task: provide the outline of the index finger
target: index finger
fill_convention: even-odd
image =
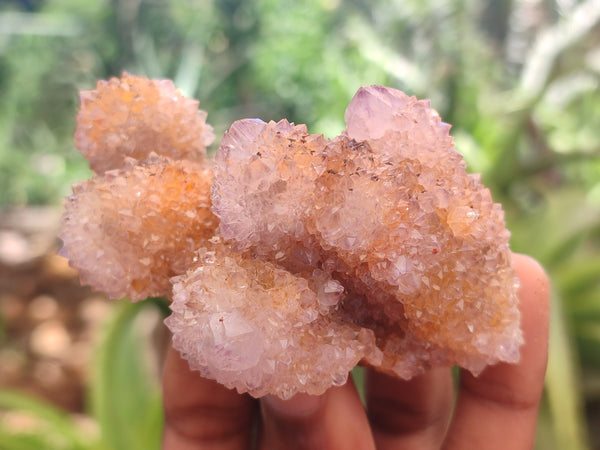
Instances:
[[[249,448],[251,440],[253,413],[258,406],[256,401],[248,395],[242,395],[219,384],[215,381],[202,378],[198,372],[191,371],[187,363],[176,350],[170,347],[167,354],[163,378],[163,391],[165,419],[165,426],[163,438],[163,450],[207,449],[224,450],[240,450]]]
[[[549,301],[549,281],[544,271],[538,263],[528,256],[513,254],[514,267],[521,282],[519,292],[522,326],[525,342],[521,349],[521,361],[516,365],[500,364],[487,368],[478,378],[465,371],[461,371],[459,392],[454,418],[446,440],[445,449],[483,448],[488,449],[529,449],[533,447],[538,408],[543,388],[548,353]]]

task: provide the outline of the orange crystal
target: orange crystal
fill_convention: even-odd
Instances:
[[[99,81],[95,90],[80,91],[80,107],[77,117],[77,128],[75,134],[75,142],[77,149],[83,153],[90,163],[90,167],[97,173],[121,167],[125,158],[130,157],[142,161],[152,152],[175,159],[200,160],[206,155],[206,147],[214,141],[212,127],[206,123],[206,113],[198,109],[198,101],[184,97],[170,80],[152,80],[124,73],[121,78],[113,78]]]
[[[63,241],[62,254],[78,269],[81,282],[90,285],[114,298],[129,297],[133,302],[152,296],[165,296],[171,293],[170,278],[185,272],[194,259],[196,250],[212,237],[218,222],[210,210],[210,166],[188,161],[175,161],[154,155],[139,165],[133,160],[125,161],[124,169],[109,171],[74,186],[72,196],[67,199],[63,219],[63,229],[60,236]]]

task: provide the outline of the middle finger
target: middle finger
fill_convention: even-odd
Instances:
[[[420,449],[428,449],[439,448],[443,440],[449,424],[454,396],[453,383],[450,370],[446,368],[438,368],[406,381],[368,369],[367,373],[366,388],[367,410],[377,448],[381,450]]]

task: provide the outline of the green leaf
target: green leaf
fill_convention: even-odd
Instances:
[[[570,261],[559,268],[555,280],[560,287],[562,294],[570,297],[580,295],[600,285],[600,257],[583,257],[574,261]]]
[[[163,419],[161,395],[156,366],[152,360],[153,352],[150,336],[159,319],[163,317],[159,300],[150,300],[143,302],[133,303],[123,302],[118,305],[116,312],[99,347],[93,366],[94,378],[91,391],[92,411],[100,426],[103,441],[111,450],[145,450],[160,449]]]
[[[600,369],[600,352],[598,352],[598,348],[600,348],[600,322],[597,320],[580,320],[577,322],[576,335],[577,343],[580,355],[586,360],[586,367]]]
[[[365,383],[366,381],[366,369],[361,366],[355,366],[351,372],[351,376],[353,379],[356,388],[362,401],[363,405],[366,405]]]
[[[584,425],[583,401],[578,382],[579,375],[578,370],[578,362],[571,343],[559,297],[553,292],[552,299],[552,310],[550,328],[550,352],[546,380],[546,392],[552,418],[554,435],[557,449],[583,450],[589,448]]]
[[[39,435],[31,434],[16,434],[0,428],[0,450],[30,450],[49,449],[48,444],[48,440],[40,433]]]
[[[46,402],[16,391],[0,390],[0,411],[6,411],[24,413],[35,424],[32,431],[24,432],[9,430],[5,424],[0,424],[0,449],[37,449],[44,448],[76,450],[93,448],[94,442],[90,437],[84,437],[78,428],[75,421],[64,411]],[[40,438],[43,445],[39,446]]]
[[[513,250],[530,254],[538,259],[546,268],[551,269],[573,256],[581,246],[588,234],[600,226],[600,207],[586,199],[585,192],[579,189],[564,189],[559,191],[549,191],[544,193],[544,207],[531,214],[524,215],[520,217],[507,217],[509,224],[509,228],[513,233],[511,244]]]
[[[548,405],[547,398],[544,397],[541,403],[536,426],[535,450],[559,450],[555,445],[552,419]]]
[[[578,332],[580,324],[583,324],[589,321],[597,321],[600,325],[600,286],[597,288],[570,298],[568,302],[565,302],[565,309],[568,313],[570,319],[573,323],[573,329]]]

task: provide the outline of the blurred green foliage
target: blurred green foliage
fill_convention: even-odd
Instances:
[[[152,345],[152,336],[169,309],[164,299],[150,299],[138,303],[121,302],[114,310],[101,336],[91,369],[93,382],[90,387],[89,398],[89,415],[95,426],[90,429],[65,412],[53,406],[20,393],[0,388],[0,413],[4,417],[0,424],[0,450],[160,450],[163,425],[162,404],[158,379],[159,363],[156,357],[156,350]],[[11,421],[20,425],[10,427]]]
[[[343,110],[359,85],[382,83],[431,100],[446,122],[452,123],[457,148],[464,154],[471,171],[482,173],[496,200],[504,204],[514,250],[531,254],[542,262],[553,279],[553,310],[550,358],[543,409],[540,415],[538,447],[546,449],[582,449],[590,447],[588,422],[596,421],[600,402],[600,60],[600,3],[596,0],[511,0],[489,2],[481,0],[310,0],[303,2],[288,0],[101,0],[18,0],[0,2],[0,205],[59,203],[72,182],[89,177],[87,165],[71,144],[78,90],[93,88],[97,79],[120,74],[124,70],[149,77],[171,77],[186,95],[198,98],[218,136],[236,119],[247,117],[277,120],[284,117],[332,137],[344,128]],[[159,418],[153,398],[140,399],[139,388],[123,386],[127,377],[108,380],[99,375],[91,388],[95,418],[103,424],[114,410],[128,411],[138,402],[147,402],[148,417],[140,419],[139,430],[156,429]],[[114,352],[136,378],[146,376],[135,364],[135,346],[123,328],[141,308],[124,309],[126,318],[118,318],[100,356],[98,373],[108,375]],[[148,442],[133,442],[108,425],[100,425],[128,448],[152,448]],[[79,448],[78,437],[66,432],[67,445],[55,448]],[[16,407],[14,397],[0,397],[0,408]],[[23,406],[37,412],[39,406],[26,400]],[[0,428],[0,443],[11,433]],[[9,448],[35,448],[26,442]],[[594,435],[594,446],[600,445],[600,436]],[[108,448],[120,448],[108,439]]]

